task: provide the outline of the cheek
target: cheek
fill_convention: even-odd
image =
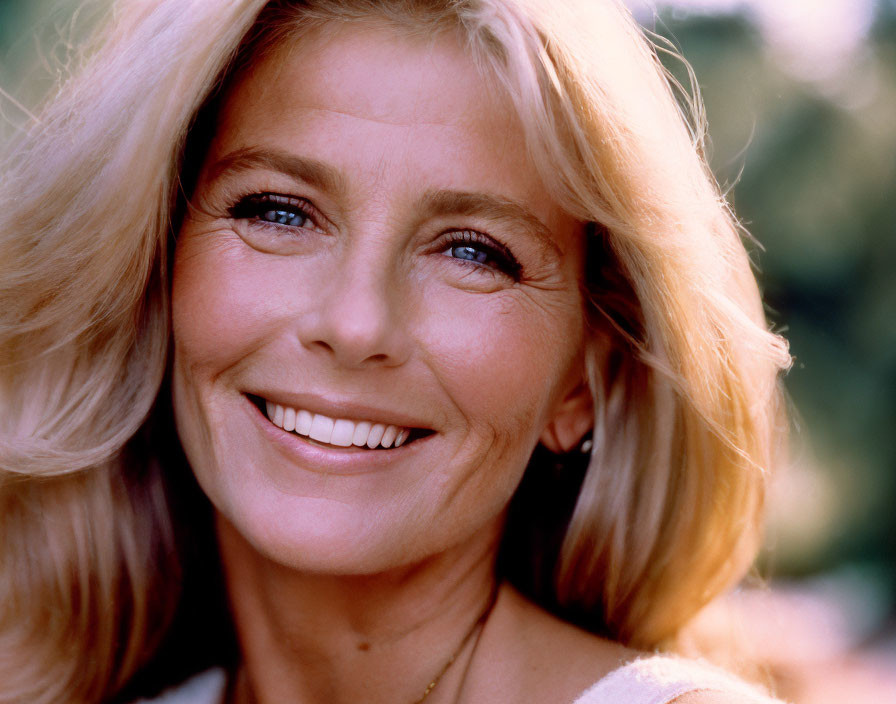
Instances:
[[[266,321],[270,321],[273,305],[269,288],[259,285],[258,277],[248,262],[241,261],[236,248],[225,239],[204,235],[196,237],[182,237],[176,250],[172,289],[172,317],[176,366],[192,375],[215,375],[238,361],[260,345],[266,334]]]
[[[524,447],[526,436],[534,443],[546,423],[556,402],[564,395],[582,344],[582,316],[577,296],[558,292],[536,302],[517,289],[492,295],[472,296],[468,294],[428,296],[425,317],[431,365],[439,374],[441,382],[470,422],[501,436],[497,439]]]
[[[232,497],[245,494],[247,489],[235,476],[222,471],[230,458],[249,447],[233,432],[223,433],[236,392],[233,384],[227,382],[237,376],[253,354],[264,347],[274,320],[273,310],[279,305],[272,295],[272,285],[265,286],[263,273],[245,254],[245,247],[234,241],[233,233],[196,231],[185,225],[175,252],[172,286],[172,320],[174,344],[172,398],[178,435],[189,462],[206,494],[220,510],[236,515],[238,508]]]

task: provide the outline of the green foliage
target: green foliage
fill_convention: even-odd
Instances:
[[[796,462],[808,463],[832,492],[826,521],[811,549],[797,553],[781,545],[774,572],[797,573],[829,568],[844,561],[871,563],[891,572],[896,549],[896,480],[896,231],[896,119],[896,3],[881,4],[880,15],[865,51],[836,83],[821,84],[795,78],[777,63],[762,38],[745,19],[737,17],[665,17],[656,30],[674,41],[694,67],[706,105],[713,143],[711,164],[723,185],[738,181],[729,194],[738,213],[764,250],[754,252],[773,323],[789,337],[797,363],[785,381],[801,420],[799,438],[807,447],[797,451]],[[799,520],[800,499],[783,508],[795,515],[779,517],[782,521]],[[681,68],[670,64],[670,69],[681,78]]]

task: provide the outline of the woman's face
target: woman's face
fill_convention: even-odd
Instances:
[[[225,101],[176,250],[173,289],[174,339],[174,406],[179,434],[196,477],[220,514],[262,554],[298,569],[336,573],[370,573],[416,561],[469,541],[492,540],[538,438],[582,433],[589,422],[578,401],[583,349],[582,228],[549,197],[527,156],[520,126],[500,89],[482,78],[453,36],[413,41],[383,26],[357,24],[328,28],[261,60],[242,76]]]

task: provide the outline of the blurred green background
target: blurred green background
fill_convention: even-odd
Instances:
[[[859,579],[873,623],[870,631],[892,629],[896,614],[896,265],[896,0],[821,0],[817,2],[712,0],[630,1],[641,23],[673,42],[692,63],[705,101],[712,139],[711,164],[745,224],[761,245],[752,248],[772,323],[789,338],[797,362],[786,379],[797,417],[793,464],[775,483],[768,543],[762,560],[768,573],[780,581],[846,572]],[[72,2],[0,0],[0,86],[18,97],[30,92],[23,68],[38,56],[63,61],[78,31],[71,32]],[[6,133],[22,120],[22,110],[9,95],[0,98]],[[35,34],[36,20],[45,17],[52,3],[55,20]],[[682,65],[670,59],[669,68],[686,83]]]
[[[773,576],[797,576],[848,568],[866,577],[892,618],[896,567],[896,224],[896,2],[850,0],[821,20],[826,2],[792,4],[800,13],[768,10],[769,3],[720,3],[735,10],[718,14],[707,1],[638,12],[643,23],[676,44],[694,68],[705,102],[712,140],[711,163],[721,183],[727,187],[736,211],[761,246],[752,248],[771,321],[790,341],[796,364],[785,380],[797,413],[793,466],[783,473],[773,492],[773,511],[766,557]],[[687,80],[681,66],[670,60],[669,67],[681,80]]]

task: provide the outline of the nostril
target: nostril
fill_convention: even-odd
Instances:
[[[323,349],[328,352],[334,352],[333,347],[328,343],[322,340],[316,340],[312,342],[312,346],[319,347]]]
[[[363,357],[363,350],[358,349],[359,355],[355,358],[362,363],[372,363],[383,364],[388,363],[390,359],[390,355],[383,353],[376,353]],[[323,340],[315,340],[310,344],[314,347],[330,354],[337,355],[344,357],[349,350],[342,347],[339,348],[344,350],[342,355],[337,351],[337,347]]]

